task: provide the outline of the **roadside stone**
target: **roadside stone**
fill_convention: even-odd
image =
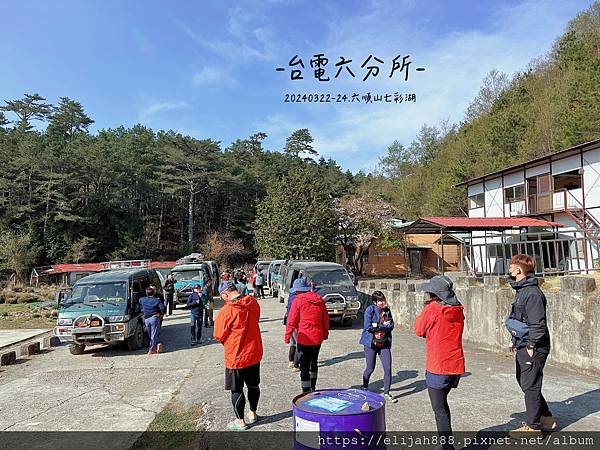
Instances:
[[[40,342],[33,342],[35,343],[30,343],[22,345],[20,349],[20,354],[24,356],[28,356],[38,354],[42,351],[41,350]]]
[[[14,364],[16,360],[16,352],[14,351],[9,351],[1,354],[0,355],[0,366],[5,366],[7,365]]]
[[[565,276],[560,279],[561,290],[564,292],[578,292],[576,293],[591,292],[596,289],[596,284],[593,278],[570,276]]]
[[[48,336],[43,339],[43,347],[46,348],[56,347],[61,345],[60,339],[58,337],[54,336]]]

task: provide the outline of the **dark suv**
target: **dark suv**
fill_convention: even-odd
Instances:
[[[130,350],[141,349],[144,343],[144,326],[143,315],[139,299],[145,295],[145,289],[153,283],[162,294],[162,286],[157,272],[152,269],[126,269],[102,272],[87,276],[76,282],[69,294],[60,300],[57,324],[53,332],[63,342],[69,343],[71,354],[82,354],[86,346],[100,344],[114,344],[125,343]]]
[[[314,286],[315,292],[321,296],[325,301],[330,319],[339,320],[345,324],[350,324],[357,316],[361,306],[357,289],[353,280],[344,267],[338,264],[326,262],[302,261],[291,261],[286,266],[284,279],[279,281],[282,283],[285,299],[289,298],[289,290],[297,278],[304,277]]]

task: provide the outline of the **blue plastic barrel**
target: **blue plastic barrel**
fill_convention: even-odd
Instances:
[[[294,428],[295,436],[294,448],[304,450],[350,448],[354,449],[363,448],[374,449],[383,448],[382,438],[385,431],[385,401],[382,396],[366,390],[348,389],[322,389],[299,395],[293,399]]]

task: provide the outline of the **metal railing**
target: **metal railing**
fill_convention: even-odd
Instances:
[[[548,232],[544,233],[497,234],[471,238],[473,239],[465,245],[471,270],[477,275],[495,275],[504,276],[509,275],[508,271],[509,261],[514,254],[528,254],[536,259],[536,275],[543,276],[549,276],[574,273],[588,273],[600,269],[600,258],[592,259],[589,255],[596,255],[592,251],[596,244],[581,231],[566,231],[552,234]]]
[[[582,202],[573,192],[573,190],[559,189],[551,192],[540,194],[531,194],[527,196],[526,212],[529,214],[543,213],[569,209],[584,209]]]
[[[109,270],[114,270],[132,268],[151,268],[151,260],[124,260],[122,261],[114,261],[104,262],[100,263],[100,267],[102,271]]]

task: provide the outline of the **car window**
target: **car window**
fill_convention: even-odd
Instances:
[[[352,280],[346,271],[341,269],[337,270],[317,271],[308,273],[308,278],[313,282],[315,286],[331,286],[335,285],[340,286],[354,286]]]

